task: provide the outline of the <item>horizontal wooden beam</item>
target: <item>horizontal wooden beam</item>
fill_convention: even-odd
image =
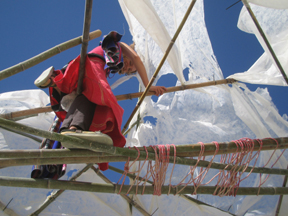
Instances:
[[[91,192],[108,193],[115,194],[119,193],[121,185],[117,185],[94,183],[81,182],[77,181],[53,180],[42,179],[20,178],[6,177],[0,176],[0,186],[15,187],[41,188],[46,189],[55,189],[70,190]],[[237,190],[237,195],[257,195],[259,189],[259,195],[288,195],[288,187],[261,187],[260,189],[257,187],[239,187]],[[177,186],[178,187],[171,187],[170,195],[183,194],[192,194],[194,191],[194,186]],[[216,191],[216,186],[199,186],[197,190],[197,194],[212,194]],[[154,194],[154,187],[146,185],[143,194]],[[131,186],[132,185],[123,185],[120,193],[123,194],[127,194],[127,193]],[[162,186],[161,190],[161,194],[168,194],[169,190],[169,186]],[[132,186],[131,190],[129,192],[129,194],[136,194],[137,189],[136,186]],[[145,186],[138,186],[138,195],[142,195],[141,194]],[[180,191],[180,193],[176,192]],[[182,190],[183,187],[185,188]]]
[[[139,158],[139,160],[154,160],[155,158],[155,153],[150,152],[147,156],[143,150],[138,153],[138,151],[126,148],[121,148],[107,145],[96,142],[89,141],[70,136],[66,136],[61,134],[46,131],[34,128],[8,120],[0,118],[0,126],[4,124],[6,128],[20,131],[26,133],[47,138],[53,140],[57,140],[61,142],[65,142],[70,144],[74,148],[82,148],[91,150],[97,152],[104,152],[116,156],[121,156],[133,158]],[[169,162],[173,164],[175,159],[176,164],[192,166],[196,165],[200,167],[207,167],[210,163],[209,161],[205,161],[201,160],[198,163],[196,159],[192,159],[180,157],[175,157],[169,156]],[[281,169],[259,168],[247,167],[244,172],[249,172],[252,170],[257,173],[266,173],[283,175],[287,175],[287,169]],[[230,170],[234,166],[230,165],[212,162],[210,168],[215,169],[221,169]],[[239,171],[243,171],[244,167],[238,167]],[[0,164],[4,163],[3,159]],[[108,158],[106,162],[109,162]],[[65,163],[63,159],[62,163]],[[85,162],[88,163],[93,163],[91,162]]]
[[[18,120],[25,116],[27,117],[36,116],[38,113],[51,112],[53,111],[50,105],[46,107],[42,107],[26,110],[18,111],[2,114],[0,114],[0,118],[2,118],[10,120]],[[166,92],[164,93],[169,93],[179,91],[210,86],[216,85],[227,84],[235,82],[237,82],[233,79],[222,79],[224,80],[219,80],[202,83],[184,85],[172,87],[168,87]],[[116,98],[118,101],[130,99],[137,98],[141,96],[143,92],[136,92],[138,93],[134,93],[119,95],[117,95]],[[146,96],[150,96],[156,94],[153,92],[148,92]]]
[[[90,150],[84,149],[32,149],[30,150],[0,150],[0,159],[25,158],[55,158],[62,157],[60,158],[71,157],[93,157],[100,156],[105,157],[105,156],[109,157],[111,154],[106,153],[102,152],[95,152]],[[281,137],[279,138],[268,138],[256,140],[256,139],[252,140],[254,144],[253,151],[257,151],[261,149],[261,151],[273,150],[278,149],[288,149],[288,137]],[[181,157],[190,157],[199,156],[201,149],[201,144],[189,144],[185,145],[176,145],[176,156]],[[236,145],[234,141],[230,142],[218,142],[219,148],[217,155],[222,154],[226,154],[240,152]],[[204,156],[215,155],[216,147],[214,143],[204,143],[205,150],[203,154]],[[148,152],[154,153],[154,149],[151,147],[147,147]],[[170,148],[170,156],[174,156],[174,148]],[[138,150],[145,152],[144,147],[139,147]],[[261,141],[262,145],[258,142]]]

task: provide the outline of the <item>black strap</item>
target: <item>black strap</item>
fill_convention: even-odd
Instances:
[[[59,94],[57,90],[53,88],[52,95],[52,97],[58,102],[56,103],[55,101],[55,104],[51,105],[52,110],[55,112],[63,111],[63,110],[60,103],[62,99],[66,94],[62,92]]]
[[[88,57],[98,57],[99,58],[105,62],[106,62],[104,57],[101,55],[93,53],[88,53],[88,55],[87,53]]]
[[[104,57],[101,55],[93,53],[88,53],[87,56],[90,57],[96,57],[104,61],[105,62],[106,62]],[[73,60],[70,60],[61,70],[64,75],[65,71],[68,66],[68,64]]]

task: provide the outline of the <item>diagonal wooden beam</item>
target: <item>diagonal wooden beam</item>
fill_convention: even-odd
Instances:
[[[36,65],[62,52],[63,51],[81,44],[82,40],[82,36],[69,40],[54,47],[35,56],[25,61],[19,63],[13,66],[8,68],[1,71],[0,72],[0,81],[11,76],[23,71]],[[91,40],[101,36],[102,32],[99,30],[98,30],[91,32],[89,35],[89,40]]]
[[[160,70],[165,62],[167,57],[175,42],[182,29],[196,2],[196,0],[192,0],[192,1],[187,10],[178,28],[165,52],[165,53],[154,73],[154,74],[146,87],[145,91],[144,92],[139,100],[136,105],[129,118],[124,126],[122,130],[122,132],[123,134],[126,130],[133,117],[139,108],[147,94],[149,90],[157,76]]]
[[[250,6],[247,0],[242,0],[242,1],[249,13],[260,34],[270,52],[271,55],[282,75],[287,84],[288,84],[288,79],[286,74],[282,66],[275,53],[266,36],[259,23]]]
[[[71,190],[92,192],[107,193],[118,194],[120,190],[121,185],[113,185],[94,183],[74,181],[57,180],[43,179],[19,178],[15,177],[6,177],[0,176],[0,186],[13,187],[43,188],[46,189],[56,189]],[[288,195],[288,187],[240,187],[237,190],[237,195]],[[170,188],[170,186],[162,186],[161,190],[161,194],[168,194],[170,189],[170,195],[183,194],[190,194],[194,191],[195,187],[193,186],[181,186],[183,185]],[[143,191],[144,186],[132,186],[131,190],[129,190],[132,185],[123,185],[120,194],[125,194],[129,191],[129,194],[136,194],[136,191]],[[199,186],[197,190],[197,194],[213,194],[217,188],[216,186]],[[144,194],[154,194],[154,186],[145,186]],[[219,188],[220,191],[223,188]]]

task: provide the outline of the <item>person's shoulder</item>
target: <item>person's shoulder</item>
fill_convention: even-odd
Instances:
[[[103,50],[101,46],[98,46],[96,47],[89,52],[89,53],[93,53],[101,55],[103,55]]]

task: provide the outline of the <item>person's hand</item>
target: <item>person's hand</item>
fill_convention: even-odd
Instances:
[[[149,90],[150,91],[156,92],[154,93],[158,96],[163,94],[163,93],[167,91],[166,87],[162,86],[151,86]]]

